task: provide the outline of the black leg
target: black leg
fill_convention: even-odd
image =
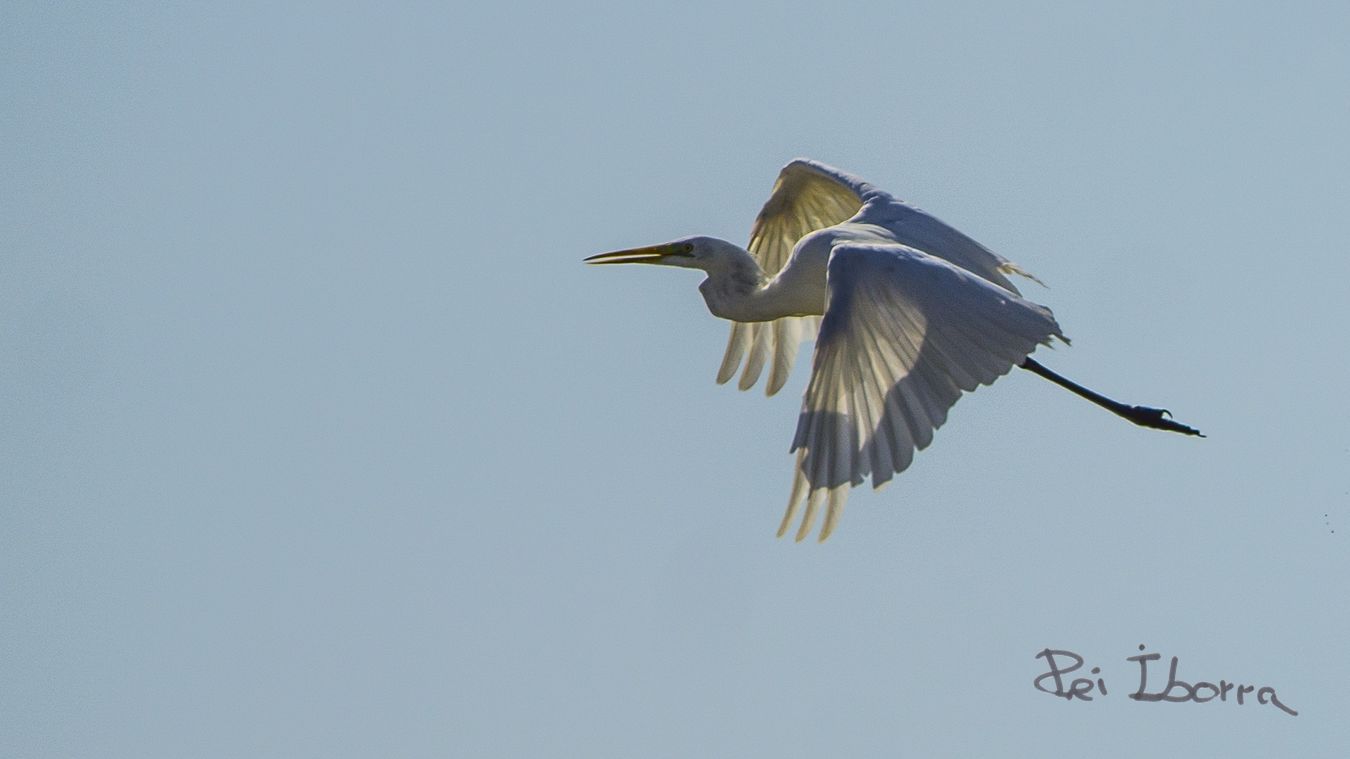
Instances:
[[[1028,356],[1019,366],[1060,386],[1140,426],[1204,437],[1198,430],[1176,422],[1169,418],[1171,414],[1165,409],[1126,405],[1105,397],[1053,372]]]

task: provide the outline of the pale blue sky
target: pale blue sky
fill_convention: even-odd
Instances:
[[[1350,14],[1344,5],[1080,4],[683,3],[364,6],[276,3],[187,8],[7,2],[0,11],[0,755],[18,757],[714,756],[1345,755],[1350,499],[1346,280],[1350,279]],[[1023,372],[962,399],[930,448],[884,492],[857,491],[827,545],[773,539],[791,478],[790,442],[809,355],[777,398],[714,385],[726,327],[706,312],[689,271],[581,266],[584,255],[699,233],[743,241],[779,167],[800,154],[846,168],[937,214],[1049,282],[1026,293],[1052,308],[1074,345],[1041,357],[1050,367],[1128,401],[1168,406],[1211,436],[1204,441],[1137,429]],[[1137,645],[1180,658],[1183,677],[1271,684],[1300,717],[1257,706],[1133,703]],[[1103,669],[1111,695],[1070,705],[1032,689],[1042,647],[1074,649]]]

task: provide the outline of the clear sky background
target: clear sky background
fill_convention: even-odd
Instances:
[[[695,3],[215,4],[184,8],[8,2],[0,8],[0,754],[7,757],[898,756],[1100,755],[1345,756],[1349,746],[1350,413],[1346,291],[1350,273],[1350,17],[1344,4],[1281,4]],[[1046,280],[1025,292],[1054,310],[1074,346],[1036,355],[1062,373],[1130,402],[1167,406],[1210,436],[1201,440],[1138,429],[1022,371],[962,399],[930,448],[884,492],[856,491],[836,535],[825,545],[774,539],[791,478],[790,443],[810,352],[779,397],[714,385],[727,327],[706,312],[691,271],[581,265],[584,255],[699,233],[742,241],[779,168],[800,154],[843,167],[933,212]],[[1299,717],[1256,705],[1134,703],[1137,646],[1181,659],[1182,678],[1272,685]],[[1033,689],[1043,647],[1073,649],[1102,670],[1110,695],[1073,705]]]

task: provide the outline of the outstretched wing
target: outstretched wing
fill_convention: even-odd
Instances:
[[[797,454],[795,481],[779,535],[785,533],[803,501],[807,504],[796,539],[809,534],[818,505],[827,500],[827,511],[819,540],[825,540],[835,528],[849,489],[870,474],[876,488],[910,465],[915,449],[924,449],[961,393],[992,382],[1018,364],[1039,345],[1062,333],[1050,311],[943,259],[903,245],[845,243],[835,246],[828,265],[828,302],[816,344],[812,371],[792,448]]]
[[[808,233],[849,220],[856,215],[870,196],[883,194],[857,177],[809,159],[796,159],[781,170],[770,197],[755,220],[748,247],[770,279],[785,266],[796,243]],[[757,382],[767,360],[772,356],[772,365],[765,392],[771,396],[783,386],[794,361],[799,343],[815,332],[820,317],[787,317],[768,322],[734,323],[717,379],[717,383],[725,383],[736,373],[744,357],[744,368],[738,385],[743,391]]]
[[[858,221],[884,228],[896,242],[940,258],[977,275],[1016,294],[1020,292],[1005,275],[1017,274],[1044,284],[1014,263],[990,250],[972,238],[925,211],[895,198],[887,198],[887,202],[869,205],[866,212]]]

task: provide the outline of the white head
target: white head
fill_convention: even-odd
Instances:
[[[594,264],[640,263],[700,269],[711,274],[729,273],[759,268],[751,255],[739,246],[720,239],[703,236],[691,236],[658,245],[612,252],[589,257],[584,261]]]
[[[693,236],[658,245],[612,252],[589,257],[585,261],[592,264],[639,263],[699,269],[708,275],[699,288],[711,312],[717,316],[736,321],[761,321],[783,316],[774,302],[763,297],[768,280],[761,266],[748,251],[730,242],[705,236]]]

